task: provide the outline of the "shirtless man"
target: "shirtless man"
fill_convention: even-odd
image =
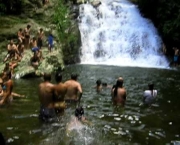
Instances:
[[[44,34],[43,29],[41,27],[38,32],[38,36],[37,45],[40,50],[42,46],[43,45],[42,42]]]
[[[64,98],[67,91],[67,89],[66,84],[65,86],[62,82],[62,76],[60,72],[57,72],[55,75],[55,79],[57,83],[57,85],[55,85],[55,97],[56,95],[55,104],[56,112],[59,113],[59,112],[63,112],[66,107],[65,101]]]
[[[17,52],[17,46],[15,45],[13,40],[11,39],[9,44],[7,46],[7,51],[16,50]]]
[[[12,39],[11,39],[9,44],[7,46],[7,50],[8,52],[4,60],[5,63],[8,59],[15,59],[19,60],[19,52],[17,48]]]
[[[40,111],[39,118],[43,121],[47,122],[51,121],[55,121],[54,120],[56,116],[55,110],[54,107],[54,96],[55,88],[53,84],[51,82],[50,84],[51,78],[51,74],[45,73],[44,76],[44,82],[40,83],[39,86],[38,93],[40,104]]]
[[[125,105],[126,97],[126,90],[123,86],[123,78],[121,77],[119,77],[117,81],[115,86],[113,86],[112,91],[112,99],[114,104],[116,105],[120,105],[124,106]]]
[[[22,59],[24,52],[24,45],[21,43],[20,42],[17,46],[17,50],[18,48],[20,58]]]
[[[30,46],[33,48],[30,50],[35,51],[37,49],[38,51],[39,48],[37,46],[37,42],[36,37],[33,37],[31,41],[30,42]]]
[[[3,73],[2,79],[4,83],[3,86],[3,96],[1,100],[0,101],[0,105],[5,104],[3,103],[8,103],[12,101],[12,98],[11,94],[13,89],[13,82],[11,78],[12,78],[11,73],[11,71],[6,71],[8,72]]]
[[[82,89],[81,84],[77,81],[78,75],[76,74],[71,74],[71,79],[67,81],[64,83],[67,87],[67,91],[65,97],[65,101],[68,102],[75,102],[79,101],[80,104],[80,100],[82,96]]]
[[[95,87],[97,92],[100,92],[102,89],[102,84],[101,80],[97,80],[96,82],[96,86]]]
[[[19,44],[22,44],[24,42],[24,38],[23,29],[21,27],[17,33]]]
[[[31,25],[27,25],[27,26],[24,30],[24,34],[25,40],[24,44],[26,49],[30,48],[29,47],[30,41],[30,31]]]

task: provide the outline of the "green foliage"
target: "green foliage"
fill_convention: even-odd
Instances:
[[[173,45],[180,46],[180,23],[180,1],[178,0],[169,0],[171,1],[163,0],[136,0],[136,2],[138,5],[140,10],[144,15],[145,17],[149,18],[153,21],[155,25],[158,29],[162,37],[166,44],[172,47]]]
[[[0,3],[0,15],[4,14],[6,10],[6,8],[4,4],[2,3]]]
[[[79,40],[80,38],[78,34],[78,27],[75,28],[74,26],[73,19],[70,15],[70,7],[66,6],[63,2],[63,0],[59,0],[57,5],[56,5],[54,17],[54,22],[57,26],[59,39],[62,46],[62,51],[64,56],[64,60],[65,64],[69,64],[79,62]]]
[[[1,13],[8,14],[18,14],[22,13],[24,4],[24,0],[1,0],[0,7],[0,13],[3,14]]]

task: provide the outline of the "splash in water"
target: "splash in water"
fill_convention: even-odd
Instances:
[[[81,50],[82,54],[81,59],[81,63],[86,64],[105,64],[110,65],[129,66],[152,67],[160,67],[164,68],[168,66],[168,62],[161,52],[161,45],[162,41],[153,25],[150,20],[146,19],[141,16],[139,11],[136,6],[129,2],[125,0],[121,0],[116,1],[110,0],[102,0],[100,5],[98,7],[94,7],[90,4],[85,4],[81,5],[79,11],[80,11],[79,20],[79,27],[81,34],[82,47]]]

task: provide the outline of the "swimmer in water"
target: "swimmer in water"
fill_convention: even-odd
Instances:
[[[112,90],[111,94],[112,92],[112,99],[114,104],[116,105],[120,105],[124,106],[125,105],[126,97],[126,90],[123,86],[123,82],[124,82],[122,77],[119,77],[117,80],[116,84],[117,85],[113,86]]]
[[[96,82],[96,86],[95,87],[97,92],[100,92],[102,89],[102,83],[100,79],[99,78]]]
[[[154,89],[154,84],[153,83],[149,83],[148,86],[149,89],[144,91],[143,98],[143,100],[144,104],[149,105],[150,105],[155,101],[157,94],[157,90]]]
[[[76,128],[80,129],[83,128],[85,124],[88,125],[92,125],[92,123],[88,121],[86,117],[84,115],[84,110],[82,106],[77,108],[76,108],[75,112],[75,116],[73,116],[71,122],[67,124],[67,135],[69,135],[69,133],[74,129],[78,129]]]
[[[103,89],[104,88],[111,88],[111,86],[108,86],[107,83],[102,83],[100,79],[99,78],[96,82],[96,84],[95,88],[97,92],[101,92]]]

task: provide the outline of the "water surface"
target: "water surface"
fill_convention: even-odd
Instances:
[[[68,66],[63,73],[63,81],[69,79],[72,72],[75,72],[79,74],[79,82],[81,82],[83,90],[83,95],[81,103],[84,107],[87,118],[92,121],[93,125],[92,127],[88,127],[74,134],[70,137],[66,137],[65,129],[66,123],[70,121],[70,117],[74,114],[74,107],[68,108],[63,116],[59,118],[59,122],[52,124],[44,124],[38,121],[39,104],[37,94],[38,85],[42,80],[42,78],[24,79],[15,80],[15,92],[25,94],[28,98],[14,100],[12,104],[0,108],[0,130],[4,135],[10,144],[15,145],[43,145],[41,144],[66,145],[72,144],[79,145],[114,145],[125,144],[129,145],[140,144],[152,144],[156,145],[165,144],[171,144],[176,141],[180,141],[180,127],[179,123],[180,115],[179,113],[180,107],[179,108],[180,97],[178,96],[180,88],[180,78],[179,71],[174,70],[151,68],[125,67],[91,65],[75,65],[71,66]],[[110,92],[110,88],[104,89],[101,93],[97,93],[93,87],[97,79],[100,79],[105,82],[112,86],[120,75],[124,78],[124,85],[127,90],[127,100],[125,108],[113,106],[111,102]],[[142,96],[144,90],[147,89],[147,85],[149,81],[153,81],[155,83],[155,87],[158,91],[158,97],[156,103],[151,107],[147,107],[141,106]],[[52,81],[54,84],[54,79]]]

